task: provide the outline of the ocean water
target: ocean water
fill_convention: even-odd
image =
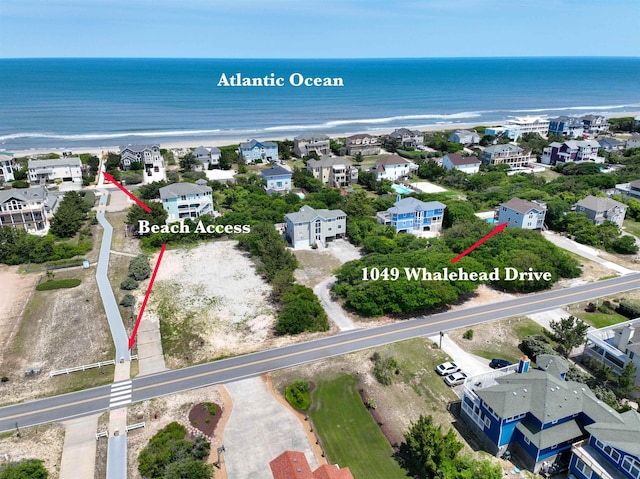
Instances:
[[[228,138],[255,138],[291,137],[306,131],[338,135],[349,132],[374,132],[401,127],[416,127],[449,123],[475,123],[502,121],[514,116],[636,112],[640,110],[640,58],[495,58],[489,59],[249,60],[171,59],[0,59],[0,150],[13,150],[91,146],[109,146],[137,142],[176,142],[191,141],[195,144]],[[263,77],[272,73],[286,81],[283,87],[217,87],[222,73],[229,77],[238,73],[245,77]],[[289,75],[296,72],[306,77],[342,78],[343,87],[295,87],[288,84]]]

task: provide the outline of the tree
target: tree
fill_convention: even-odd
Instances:
[[[196,159],[196,158],[192,152],[188,152],[181,158],[179,164],[180,164],[180,168],[184,171],[188,171],[192,170],[194,166],[195,166],[201,163]]]
[[[353,157],[353,161],[357,164],[358,164],[362,163],[363,159],[363,157],[362,152],[358,151]]]
[[[276,326],[276,332],[279,334],[298,334],[305,331],[325,331],[329,329],[328,318],[317,297],[310,288],[300,285],[294,284],[287,289],[282,297],[283,306],[280,312]]]
[[[238,155],[234,149],[230,148],[222,148],[220,157],[219,162],[220,169],[227,170],[231,169],[233,163],[238,161]]]
[[[51,225],[51,232],[55,235],[61,238],[66,238],[74,236],[80,229],[89,209],[78,193],[74,191],[71,191],[66,193],[56,212],[53,217]]]
[[[628,361],[624,368],[621,370],[620,374],[617,378],[617,384],[619,393],[624,396],[627,396],[634,388],[637,369],[633,361]]]
[[[555,336],[555,338],[561,345],[564,357],[568,357],[573,348],[577,347],[585,342],[586,334],[590,325],[572,315],[566,318],[563,318],[558,321],[550,321],[550,327]]]
[[[135,229],[138,230],[138,225],[140,220],[145,221],[149,221],[149,225],[158,225],[160,226],[165,224],[167,216],[167,212],[163,207],[161,203],[153,202],[142,202],[151,209],[151,213],[147,213],[142,207],[136,204],[129,209],[126,220],[126,224],[134,226]]]
[[[28,459],[12,463],[0,465],[0,479],[46,479],[50,476],[46,468],[45,468],[42,460],[34,459]]]

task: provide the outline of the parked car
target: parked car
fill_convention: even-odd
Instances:
[[[467,378],[467,374],[463,372],[460,371],[449,375],[444,378],[445,383],[449,386],[452,387],[460,385],[464,383],[466,378]]]
[[[502,368],[508,366],[510,366],[512,363],[506,360],[497,358],[495,358],[491,360],[489,366],[493,369],[497,369]]]
[[[436,369],[439,375],[444,376],[460,371],[460,368],[453,362],[446,362],[437,366]]]

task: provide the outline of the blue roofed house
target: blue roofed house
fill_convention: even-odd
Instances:
[[[250,164],[258,162],[267,162],[276,161],[278,158],[278,148],[277,143],[269,141],[262,142],[252,139],[252,140],[245,142],[239,144],[239,155],[245,162]]]
[[[497,455],[508,453],[517,457],[529,469],[536,473],[569,468],[573,477],[581,479],[639,479],[640,467],[636,467],[640,446],[640,420],[635,410],[620,414],[598,399],[585,384],[564,380],[570,365],[563,359],[554,355],[537,355],[537,369],[531,369],[529,358],[523,357],[518,364],[467,379],[463,386],[461,416],[490,453]],[[611,433],[612,429],[620,432],[616,441]],[[625,468],[637,471],[631,475],[625,473]],[[595,445],[599,435],[600,447]]]
[[[379,224],[390,225],[398,232],[440,231],[442,227],[443,216],[446,205],[438,201],[424,202],[412,197],[403,198],[402,200],[398,194],[397,200],[392,207],[385,211],[377,212],[377,220]]]
[[[291,191],[291,185],[292,173],[284,168],[279,166],[275,166],[261,171],[261,176],[265,179],[266,183],[264,187],[268,194],[277,193],[285,194]]]
[[[196,218],[205,214],[214,215],[214,211],[212,197],[212,190],[207,184],[206,180],[197,180],[195,184],[191,183],[175,183],[160,188],[159,192],[163,207],[168,212],[167,223],[178,221],[188,218]]]

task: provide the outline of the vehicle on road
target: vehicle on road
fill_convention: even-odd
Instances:
[[[497,358],[495,358],[490,361],[489,366],[493,369],[497,369],[504,368],[504,367],[512,365],[512,363],[506,360]]]
[[[461,371],[457,372],[449,375],[444,378],[445,383],[449,386],[452,387],[460,385],[464,383],[467,377],[467,374]]]
[[[450,374],[455,373],[461,370],[454,362],[447,362],[440,364],[436,367],[436,370],[440,376],[446,376]]]

